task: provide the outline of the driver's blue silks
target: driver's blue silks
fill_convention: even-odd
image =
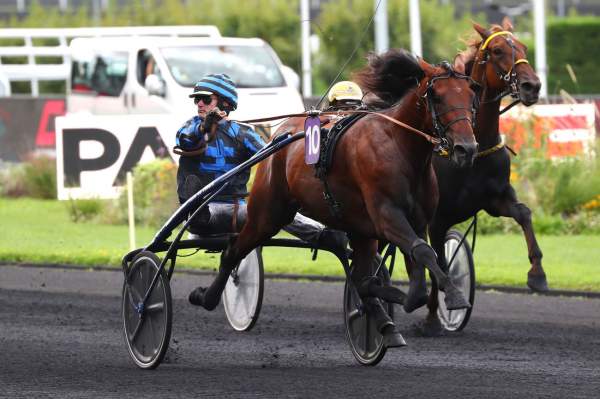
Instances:
[[[264,147],[265,143],[259,135],[255,133],[252,127],[227,120],[220,120],[218,126],[214,140],[207,143],[206,150],[200,155],[191,157],[187,156],[180,157],[177,178],[179,199],[181,203],[190,198],[184,194],[184,187],[187,176],[194,175],[201,181],[198,189],[224,174],[248,159],[259,150]],[[202,117],[194,116],[179,129],[176,136],[176,145],[185,150],[191,150],[197,148],[205,140],[199,132],[199,128],[203,121]],[[228,186],[215,200],[225,202],[233,202],[232,196],[243,196],[246,192],[246,187],[250,174],[250,170],[246,170],[235,177]]]

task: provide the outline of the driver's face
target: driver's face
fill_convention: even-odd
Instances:
[[[216,95],[212,94],[211,95],[199,96],[194,98],[194,101],[197,105],[198,115],[203,118],[213,109],[217,107],[218,99]]]

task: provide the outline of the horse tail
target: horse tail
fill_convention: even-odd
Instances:
[[[416,58],[407,51],[403,49],[392,49],[380,55],[373,53],[369,53],[367,66],[353,74],[353,80],[359,84],[364,92],[372,93],[384,101],[391,104],[401,99],[411,88],[415,87],[424,75],[424,72],[420,66]]]

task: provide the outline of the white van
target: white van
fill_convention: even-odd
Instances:
[[[188,96],[196,82],[208,73],[226,73],[237,83],[239,103],[237,110],[231,114],[232,119],[242,120],[304,111],[302,99],[298,91],[299,77],[291,68],[284,66],[270,46],[261,39],[230,38],[220,37],[192,38],[152,37],[76,38],[69,44],[72,65],[70,81],[67,90],[67,113],[89,112],[96,115],[117,114],[156,114],[165,113],[179,115],[185,119],[196,114],[196,107]],[[268,130],[260,133],[268,135]]]

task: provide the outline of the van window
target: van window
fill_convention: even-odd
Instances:
[[[137,76],[138,82],[143,88],[145,85],[145,80],[149,75],[154,74],[160,77],[161,75],[160,70],[157,65],[156,61],[152,55],[149,50],[141,50],[138,52],[137,65]]]
[[[285,82],[278,66],[271,54],[265,46],[220,46],[179,47],[161,47],[161,52],[174,79],[182,86],[191,87],[205,75],[213,73],[226,73],[231,77],[239,88],[251,88],[280,87],[284,86]]]
[[[99,54],[74,54],[73,58],[71,74],[71,85],[73,93],[85,93],[109,96],[119,96],[126,82],[128,54],[125,52],[110,52]]]

